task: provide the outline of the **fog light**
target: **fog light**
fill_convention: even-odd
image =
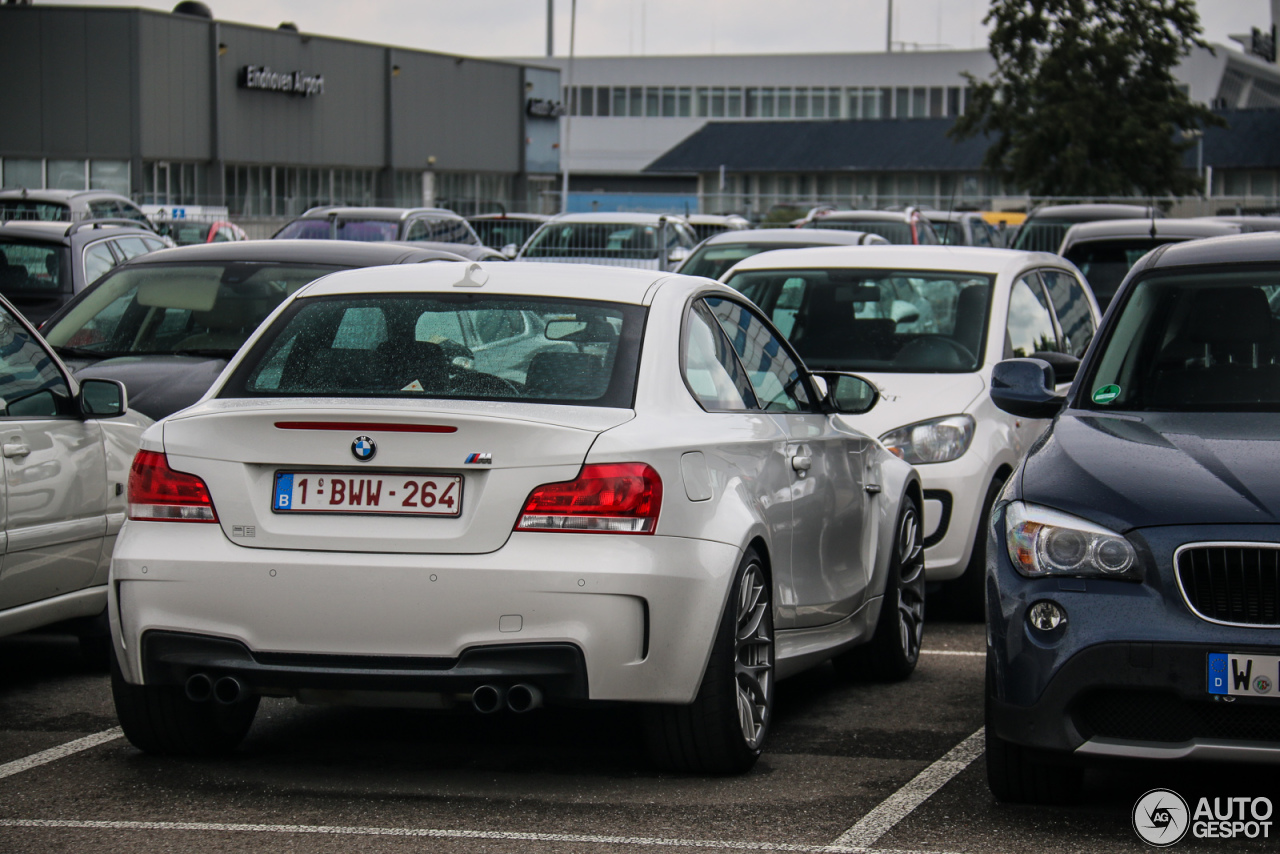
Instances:
[[[1034,604],[1028,611],[1028,620],[1033,628],[1043,631],[1051,631],[1066,623],[1066,612],[1056,604],[1049,601],[1041,601]]]

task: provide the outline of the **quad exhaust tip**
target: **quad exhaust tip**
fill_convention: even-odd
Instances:
[[[541,690],[533,685],[521,683],[510,688],[507,693],[507,708],[514,713],[524,713],[540,707],[543,701],[543,696]]]
[[[500,711],[503,707],[506,696],[506,690],[498,686],[486,684],[478,687],[472,692],[472,703],[475,710],[482,714],[490,714]]]
[[[213,686],[213,696],[218,703],[228,705],[238,702],[244,696],[244,686],[236,677],[224,676],[216,681]]]
[[[206,702],[212,698],[214,687],[213,680],[205,673],[196,673],[189,677],[185,684],[185,695],[189,701],[200,703]]]

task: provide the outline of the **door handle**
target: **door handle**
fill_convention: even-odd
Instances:
[[[30,454],[30,446],[20,443],[4,443],[0,448],[0,450],[5,458],[18,458],[26,456]]]
[[[807,455],[799,454],[791,457],[791,464],[794,471],[808,471],[811,467],[811,457]]]
[[[873,495],[882,493],[882,488],[879,484],[867,483],[864,488],[867,493]]]

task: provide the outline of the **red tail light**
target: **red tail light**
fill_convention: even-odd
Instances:
[[[585,465],[576,480],[542,485],[533,490],[525,504],[516,531],[560,531],[635,534],[653,534],[661,506],[662,481],[654,469],[643,463]]]
[[[128,518],[141,521],[218,522],[207,486],[199,476],[175,471],[169,467],[166,454],[149,451],[139,451],[133,461],[128,484]]]

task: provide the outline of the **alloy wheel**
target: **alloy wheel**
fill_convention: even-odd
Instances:
[[[920,653],[924,626],[925,576],[923,553],[918,516],[914,506],[907,506],[902,515],[897,540],[899,578],[897,587],[899,635],[902,650],[908,660],[915,661]]]
[[[735,653],[735,674],[738,716],[742,734],[748,746],[753,749],[759,746],[768,723],[772,693],[773,649],[770,612],[771,606],[768,583],[759,564],[754,562],[745,567],[739,587],[736,612]]]

